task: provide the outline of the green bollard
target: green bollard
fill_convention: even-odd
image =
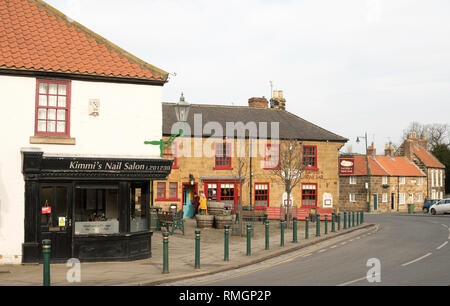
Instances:
[[[352,213],[352,225],[350,226],[354,227],[355,225],[355,214],[353,210]]]
[[[328,234],[328,216],[329,215],[325,214],[325,232],[324,230],[325,235]]]
[[[309,221],[308,217],[305,217],[305,239],[309,239]]]
[[[352,227],[351,226],[351,212],[348,212],[348,228]]]
[[[347,212],[344,212],[344,227],[342,228],[346,229],[347,227]]]
[[[251,227],[251,224],[247,224],[247,256],[251,255],[251,229],[252,231]]]
[[[46,239],[42,241],[43,262],[43,286],[49,286],[51,285],[50,274],[50,264],[51,244],[51,240]]]
[[[361,211],[361,225],[364,221],[364,211]]]
[[[199,269],[200,267],[200,230],[196,230],[195,233],[196,237],[195,238],[195,269]]]
[[[335,228],[335,220],[336,216],[334,212],[332,212],[332,225],[331,232],[335,232],[336,231]]]
[[[298,242],[297,233],[297,217],[293,217],[293,243],[297,243]]]
[[[341,214],[340,211],[337,215],[338,230],[339,232],[341,229],[341,222],[340,224],[341,218]]]
[[[284,246],[284,224],[285,220],[283,219],[281,219],[280,222],[280,230],[281,228],[280,232],[281,236],[280,241],[280,246]]]
[[[162,273],[165,274],[169,273],[169,257],[168,252],[169,254],[168,248],[169,238],[169,234],[168,232],[164,232],[163,235],[163,269]]]
[[[229,261],[229,230],[230,226],[229,225],[225,225],[224,228],[225,241],[224,244],[224,261]]]
[[[360,223],[360,213],[358,212],[356,212],[356,225],[358,226]]]
[[[269,221],[267,218],[265,221],[265,250],[269,250]]]
[[[320,214],[316,214],[316,237],[319,237],[320,235]]]

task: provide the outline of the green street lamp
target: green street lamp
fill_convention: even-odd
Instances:
[[[356,142],[357,143],[359,144],[360,142],[360,138],[364,138],[365,140],[366,158],[367,176],[367,186],[368,190],[367,205],[367,210],[370,214],[371,207],[370,206],[370,198],[371,194],[370,187],[370,170],[368,157],[367,142],[367,133],[365,133],[365,136],[358,136]]]
[[[181,95],[180,100],[175,107],[175,111],[177,119],[177,121],[183,123],[187,122],[188,115],[189,113],[190,105],[189,103],[185,101],[184,95],[182,92]],[[183,136],[184,132],[183,128],[180,128],[179,132],[170,136],[168,140],[164,141],[161,139],[158,141],[145,141],[144,144],[157,145],[160,147],[160,156],[163,157],[163,153],[164,149],[170,148],[174,142],[175,138]]]

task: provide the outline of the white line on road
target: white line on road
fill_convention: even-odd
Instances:
[[[337,247],[337,245],[333,245],[335,246],[332,246],[329,248],[333,249]]]
[[[365,277],[364,277],[351,281],[347,282],[337,285],[338,286],[344,286],[354,283],[364,280],[367,280],[367,276]],[[373,276],[377,276],[381,274],[376,274]]]
[[[448,241],[444,242],[443,244],[436,248],[438,250],[442,248],[447,244],[448,244]]]
[[[446,225],[444,224],[440,224],[443,226],[447,228],[450,228]]]
[[[321,253],[326,251],[328,249],[321,249],[323,250],[319,250],[318,253]]]
[[[307,257],[312,255],[312,253],[307,253],[309,254],[302,255],[302,257]]]
[[[410,262],[402,264],[401,266],[406,266],[421,260],[433,254],[431,253],[429,253],[425,255]]]

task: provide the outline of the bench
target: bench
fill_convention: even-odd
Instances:
[[[166,212],[158,213],[158,221],[162,227],[166,227],[167,231],[168,232],[172,235],[173,235],[176,229],[181,230],[184,236],[184,220],[182,216],[182,212],[181,211],[176,214],[173,214],[169,212]]]

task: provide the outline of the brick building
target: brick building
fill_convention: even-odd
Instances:
[[[368,210],[368,197],[370,200],[370,212],[379,212],[407,211],[408,207],[407,204],[415,204],[415,210],[420,210],[426,195],[427,190],[426,175],[413,163],[406,158],[392,155],[393,150],[391,145],[386,147],[385,155],[376,155],[376,151],[372,144],[368,149],[369,178],[370,186],[368,184],[366,157],[365,155],[341,155],[339,164],[346,163],[353,166],[345,168],[341,166],[340,175],[340,195],[339,199],[342,210]]]
[[[435,199],[443,199],[445,192],[445,166],[427,150],[427,141],[426,136],[419,139],[415,133],[411,133],[394,154],[398,156],[403,156],[407,158],[415,164],[426,174],[427,178],[426,184],[427,184],[426,198]]]
[[[293,140],[302,144],[303,161],[306,167],[302,174],[302,179],[293,192],[291,198],[293,207],[314,208],[336,208],[339,193],[338,160],[338,151],[345,143],[347,139],[319,127],[285,110],[285,100],[281,91],[276,91],[270,103],[266,98],[249,98],[249,106],[191,105],[188,121],[184,133],[189,136],[178,138],[174,146],[165,152],[165,157],[174,158],[174,167],[167,180],[154,182],[154,205],[168,209],[170,204],[177,204],[178,209],[183,209],[185,218],[192,216],[190,205],[194,193],[202,190],[209,199],[224,202],[236,207],[242,194],[242,205],[249,205],[261,210],[271,207],[275,215],[281,204],[287,202],[283,184],[271,174],[269,161],[280,154],[280,143]],[[178,131],[174,107],[175,103],[163,103],[163,136],[167,137]],[[238,150],[242,146],[245,150],[245,157],[239,157]],[[246,164],[244,171],[239,171],[241,162]],[[218,130],[223,130],[225,137],[219,136]],[[238,191],[242,182],[242,193]]]

